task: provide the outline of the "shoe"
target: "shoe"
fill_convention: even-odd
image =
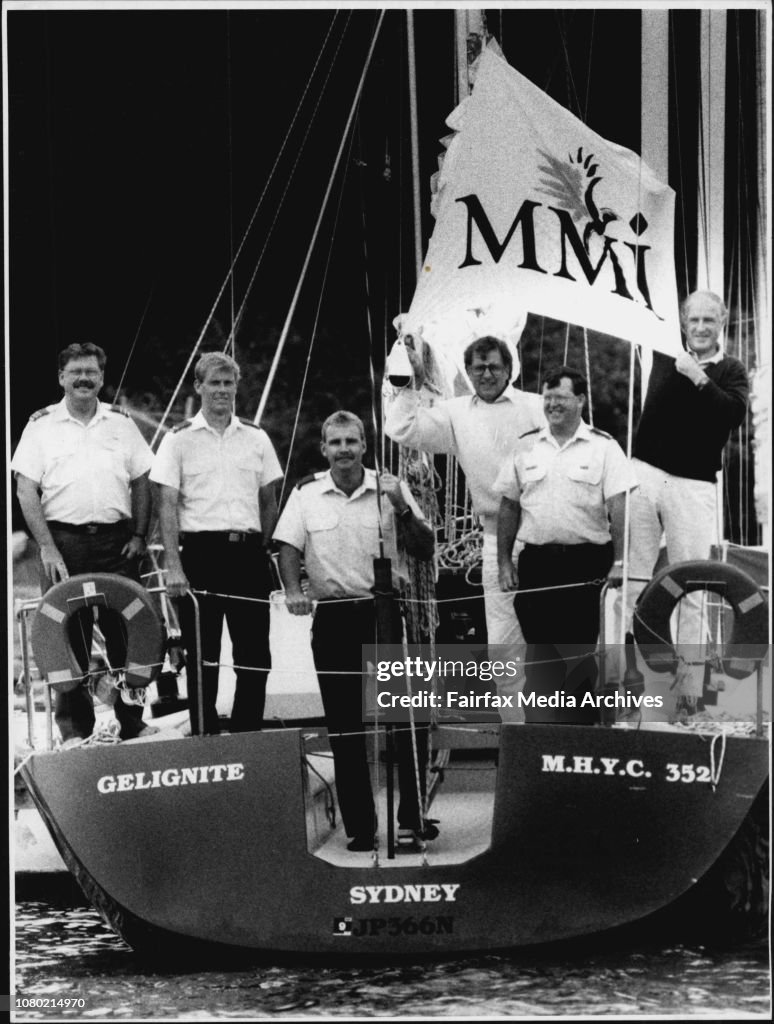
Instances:
[[[374,848],[374,837],[354,836],[347,845],[347,850],[351,852],[371,852]]]
[[[421,830],[399,827],[397,841],[398,846],[403,848],[420,852],[426,849],[426,841],[431,841],[438,837],[439,831],[435,820],[425,819],[423,827]]]

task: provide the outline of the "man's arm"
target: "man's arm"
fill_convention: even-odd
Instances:
[[[272,538],[278,517],[278,509],[276,495],[276,480],[259,488],[259,499],[261,526],[263,537],[263,544],[268,547]]]
[[[700,366],[694,356],[687,352],[682,352],[675,360],[675,370],[689,379],[699,389],[708,420],[719,421],[729,430],[736,428],[744,421],[749,397],[749,380],[744,366],[737,359],[729,360],[716,381]]]
[[[160,499],[159,522],[162,541],[165,552],[166,584],[167,592],[173,597],[183,596],[189,589],[189,583],[185,575],[180,558],[179,543],[178,501],[179,493],[177,489],[167,485],[160,485]]]
[[[16,474],[18,500],[26,523],[40,550],[40,555],[46,577],[53,583],[68,579],[69,575],[63,559],[54,542],[43,513],[38,483],[20,473]]]
[[[498,514],[497,527],[497,550],[499,579],[501,590],[506,591],[514,591],[517,585],[516,574],[512,559],[513,549],[517,534],[521,515],[521,507],[518,501],[503,496],[501,502]]]
[[[608,573],[607,579],[609,584],[616,587],[621,585],[623,577],[623,566],[625,534],[625,515],[626,491],[611,496],[606,502],[614,551],[614,563]]]
[[[284,588],[286,607],[291,614],[298,615],[310,614],[312,608],[312,604],[309,598],[303,592],[301,588],[301,553],[294,546],[281,541],[278,560],[280,577]]]
[[[434,453],[455,453],[456,447],[453,430],[447,406],[444,402],[429,408],[420,404],[418,391],[411,387],[406,387],[397,392],[387,407],[385,417],[385,431],[396,443]],[[418,357],[415,352],[406,349],[413,364]]]
[[[408,554],[420,560],[429,561],[434,555],[434,532],[421,515],[416,514],[420,511],[412,502],[408,488],[404,488],[400,481],[390,473],[383,473],[380,478],[380,486],[383,494],[389,499],[394,512],[400,544]]]
[[[132,516],[134,531],[132,536],[122,550],[122,554],[127,558],[141,557],[146,550],[146,540],[150,526],[151,506],[151,490],[149,480],[149,473],[145,472],[130,482]]]

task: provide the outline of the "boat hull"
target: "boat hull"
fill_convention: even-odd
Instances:
[[[68,866],[108,921],[138,950],[171,949],[175,941],[305,954],[368,955],[437,954],[523,946],[596,933],[638,920],[674,902],[706,873],[738,831],[768,775],[768,743],[764,739],[568,726],[503,726],[489,848],[463,863],[434,863],[431,843],[426,866],[417,855],[376,866],[362,853],[348,867],[330,863],[308,851],[305,811],[304,737],[300,729],[207,737],[34,755],[23,769],[28,786]]]

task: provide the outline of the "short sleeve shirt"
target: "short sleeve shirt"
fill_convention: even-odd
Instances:
[[[267,433],[250,422],[234,417],[222,435],[210,426],[200,411],[194,418],[165,435],[154,460],[150,479],[155,482],[178,490],[178,509],[179,529],[183,532],[230,531],[261,532],[259,489],[283,477],[282,469]]]
[[[373,596],[374,576],[373,559],[380,554],[379,531],[379,512],[375,471],[367,469],[361,486],[348,496],[336,486],[329,471],[317,474],[313,480],[301,484],[292,490],[274,533],[274,540],[292,545],[303,554],[310,585],[310,595],[314,599]],[[382,499],[382,526],[385,556],[392,560],[394,584],[405,577],[405,561],[397,549],[395,519],[391,502]],[[406,486],[402,484],[403,494],[416,517],[425,520]]]
[[[152,464],[152,453],[132,419],[121,410],[100,402],[94,416],[86,425],[71,415],[64,399],[34,415],[26,426],[11,463],[11,469],[34,481],[40,488],[43,513],[46,519],[77,525],[88,523],[112,523],[131,516],[131,482],[147,472]]]
[[[517,538],[523,543],[540,545],[549,543],[570,544],[588,543],[605,544],[611,539],[606,502],[612,497],[636,487],[636,477],[625,454],[614,439],[582,421],[574,437],[560,447],[547,426],[522,439],[514,454],[504,465],[495,483],[498,493],[520,504],[522,513]]]

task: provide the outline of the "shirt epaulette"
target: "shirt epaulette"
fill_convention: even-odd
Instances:
[[[52,411],[47,407],[46,407],[35,412],[30,416],[29,421],[31,423],[36,421],[48,414]]]
[[[110,406],[110,412],[118,413],[128,418],[131,418],[128,410],[124,406],[114,404]]]
[[[527,437],[533,434],[539,433],[542,428],[534,428],[529,431],[525,432],[524,434],[520,435],[520,439]]]
[[[596,434],[605,438],[612,441],[612,435],[601,429],[593,426],[591,426],[590,429],[592,433]]]
[[[313,473],[303,478],[295,485],[295,489],[299,490],[304,486],[322,477],[325,473]]]
[[[259,430],[261,429],[258,424],[255,423],[251,420],[246,418],[238,417],[239,422],[244,425],[252,427]]]
[[[191,426],[192,424],[192,420],[186,420],[174,427],[171,432],[176,433],[181,431]]]

